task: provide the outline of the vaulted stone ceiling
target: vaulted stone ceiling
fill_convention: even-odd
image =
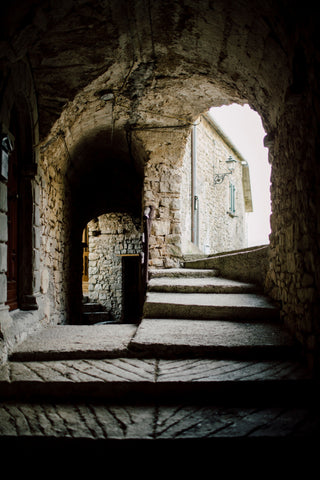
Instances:
[[[276,105],[283,97],[292,80],[289,73],[293,54],[291,39],[304,19],[295,9],[295,2],[265,0],[261,1],[218,0],[182,1],[162,0],[80,0],[48,1],[16,0],[6,4],[3,18],[7,19],[1,30],[0,58],[8,57],[14,61],[27,55],[33,74],[38,96],[41,138],[45,138],[54,122],[78,94],[77,105],[79,109],[98,98],[111,101],[114,109],[121,104],[127,113],[126,123],[135,124],[179,124],[192,121],[198,114],[212,106],[233,101],[246,102],[257,108],[267,124],[274,121]]]
[[[72,199],[75,211],[80,213],[83,226],[93,218],[108,212],[126,212],[136,216],[141,215],[141,206],[142,184],[143,174],[136,169],[130,155],[126,139],[118,132],[108,132],[102,130],[83,137],[72,152],[74,161],[68,172],[68,176],[72,190]]]

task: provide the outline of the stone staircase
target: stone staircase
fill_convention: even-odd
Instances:
[[[154,271],[149,284],[148,295],[144,307],[144,317],[151,318],[170,318],[203,319],[212,320],[216,319],[243,320],[279,320],[279,312],[271,302],[261,293],[256,285],[220,278],[215,270],[181,269],[174,269],[169,272]]]
[[[0,368],[0,446],[29,451],[36,444],[38,449],[51,447],[66,451],[76,444],[77,452],[99,452],[111,461],[115,454],[125,452],[161,455],[178,455],[177,446],[182,447],[184,460],[188,454],[197,457],[210,450],[209,460],[218,462],[227,445],[229,455],[250,450],[250,455],[262,455],[263,447],[273,445],[275,455],[282,448],[290,447],[290,451],[308,449],[308,456],[320,431],[318,383],[303,363],[296,344],[280,323],[278,309],[253,284],[221,278],[215,269],[187,269],[152,270],[142,319],[139,325],[119,324],[48,327],[22,342],[12,353],[8,362]]]
[[[109,314],[100,304],[93,302],[87,302],[83,304],[83,311],[82,316],[84,325],[90,325],[102,322],[107,322],[111,321],[110,315]]]
[[[93,302],[89,300],[90,299],[85,297],[82,306],[82,324],[85,325],[101,324],[102,323],[106,324],[109,323],[117,323],[103,305],[97,302]]]
[[[192,352],[213,357],[224,355],[245,358],[291,356],[296,354],[296,346],[287,332],[280,325],[278,308],[262,293],[257,285],[217,277],[217,271],[212,269],[182,269],[156,270],[152,272],[144,308],[144,318],[134,341],[153,351],[155,356],[160,348],[163,356],[165,350],[167,355],[182,355],[187,351],[191,354],[190,347],[192,343]],[[196,338],[200,340],[196,346]],[[168,336],[173,342],[172,347]]]

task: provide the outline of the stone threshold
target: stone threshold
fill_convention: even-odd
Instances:
[[[154,359],[119,358],[115,359],[91,359],[36,362],[9,362],[0,369],[0,390],[2,399],[30,399],[37,398],[64,399],[69,401],[73,398],[102,399],[121,401],[136,400],[143,401],[190,401],[194,403],[211,400],[216,404],[228,405],[236,399],[237,405],[253,403],[257,405],[268,401],[268,405],[287,405],[293,402],[296,406],[315,396],[316,384],[306,370],[299,363],[279,360],[267,361],[247,361],[219,359],[180,359],[174,360]]]
[[[215,406],[178,404],[172,405],[123,405],[95,403],[47,403],[27,404],[19,401],[18,403],[0,403],[1,447],[10,445],[16,453],[16,447],[23,445],[33,456],[44,448],[49,454],[51,462],[53,450],[48,447],[63,445],[66,454],[70,453],[71,441],[74,449],[85,445],[85,450],[77,450],[87,455],[96,449],[109,464],[108,448],[112,446],[112,441],[121,441],[120,452],[126,452],[126,442],[128,447],[136,446],[135,453],[143,456],[145,444],[141,440],[152,442],[160,455],[163,444],[155,441],[169,441],[167,448],[174,448],[175,458],[177,445],[190,454],[197,452],[197,458],[204,447],[210,447],[209,458],[215,462],[216,447],[224,448],[226,444],[223,440],[239,440],[233,445],[237,447],[250,446],[249,450],[241,450],[246,463],[258,445],[257,454],[262,446],[267,447],[262,456],[268,459],[278,438],[277,447],[285,445],[282,440],[295,438],[300,448],[296,453],[301,455],[303,443],[310,439],[317,440],[320,424],[320,415],[305,408],[289,407],[266,407],[262,408],[246,407],[219,407]],[[185,449],[191,440],[203,440],[204,443],[192,443],[193,450]],[[226,457],[230,454],[230,450],[224,451]],[[290,450],[289,458],[295,450]],[[272,440],[271,444],[262,441]],[[98,440],[106,441],[101,445]]]
[[[9,361],[28,361],[61,360],[91,358],[150,357],[174,358],[193,355],[211,357],[224,355],[237,358],[253,357],[260,358],[264,356],[268,358],[291,357],[296,355],[297,347],[290,335],[279,324],[243,322],[195,320],[175,319],[145,319],[138,325],[127,324],[111,325],[91,325],[87,326],[73,325],[63,325],[46,328],[30,336],[16,347],[9,357]]]

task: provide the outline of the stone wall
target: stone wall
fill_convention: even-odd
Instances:
[[[89,238],[89,290],[88,295],[90,300],[98,303],[104,306],[114,320],[122,320],[122,255],[129,255],[140,254],[142,249],[141,238],[141,229],[140,220],[132,217],[126,214],[110,213],[93,220],[88,224]]]
[[[316,114],[310,119],[309,113],[313,108],[313,100],[308,91],[297,92],[289,90],[286,99],[286,107],[279,123],[279,130],[271,143],[272,181],[271,190],[272,206],[270,246],[270,266],[266,281],[267,292],[281,304],[281,314],[284,322],[306,348],[310,364],[319,370],[320,332],[319,328],[320,308],[320,284],[319,265],[320,261],[319,246],[320,233],[319,212],[320,205],[319,186],[319,167],[318,162],[319,142],[303,134],[316,120]],[[301,160],[293,162],[293,158]],[[318,123],[320,118],[318,110]]]
[[[152,205],[154,209],[150,239],[150,256],[149,267],[172,267],[179,266],[182,258],[181,245],[181,204],[180,193],[182,177],[181,168],[185,145],[191,126],[185,126],[185,128],[163,128],[139,133],[138,139],[143,142],[148,153],[148,159],[145,166],[144,189],[144,207]]]
[[[197,203],[198,227],[198,248],[200,252],[209,254],[243,248],[247,246],[247,232],[246,211],[251,211],[251,201],[245,202],[243,187],[243,167],[241,163],[243,160],[235,149],[230,146],[220,134],[218,130],[213,127],[213,123],[202,115],[196,122],[195,132],[196,156],[196,178],[195,193],[198,198]],[[190,134],[188,139],[183,161],[181,191],[181,209],[182,253],[186,254],[196,252],[195,246],[191,242],[192,194],[191,190],[192,176],[192,142]],[[226,161],[230,156],[235,160],[233,173],[225,177],[222,183],[214,184],[214,174],[228,172]],[[235,189],[235,213],[230,213],[230,181]]]
[[[114,1],[82,2],[71,0],[67,2],[24,2],[24,9],[16,7],[3,12],[4,24],[0,46],[1,123],[8,128],[13,104],[28,104],[32,148],[37,171],[29,171],[32,194],[32,221],[28,230],[32,237],[28,271],[32,276],[29,293],[39,306],[37,313],[9,313],[6,304],[7,181],[0,181],[0,281],[1,357],[32,328],[31,317],[37,316],[39,322],[58,323],[68,320],[66,303],[69,297],[70,311],[74,311],[75,301],[81,301],[81,286],[69,295],[68,288],[78,281],[75,265],[81,266],[81,231],[91,218],[102,213],[90,212],[91,216],[74,219],[78,198],[73,193],[74,184],[80,179],[79,195],[88,178],[86,169],[97,157],[90,154],[96,145],[96,137],[92,136],[83,159],[81,144],[94,131],[102,132],[97,167],[104,162],[112,166],[120,157],[114,147],[127,147],[124,170],[102,178],[122,181],[122,171],[128,171],[137,150],[143,160],[134,164],[144,178],[142,206],[154,205],[155,212],[150,241],[150,265],[164,267],[180,265],[182,231],[180,197],[182,160],[191,126],[197,117],[209,108],[233,102],[248,103],[260,114],[270,141],[274,141],[270,158],[272,165],[272,234],[270,240],[270,264],[265,288],[280,303],[283,320],[310,353],[320,361],[319,251],[320,199],[319,139],[320,111],[318,24],[314,12],[295,1],[287,9],[284,2],[226,2],[222,0],[211,2],[124,2]],[[122,132],[123,141],[111,143],[117,131]],[[101,170],[92,168],[93,186]],[[88,207],[99,209],[101,204],[89,202]],[[80,155],[73,157],[73,149],[79,145]]]
[[[18,225],[19,230],[18,247],[19,261],[17,265],[18,291],[18,309],[9,311],[9,307],[7,303],[7,275],[8,267],[7,263],[9,226],[8,221],[8,176],[6,172],[5,164],[1,160],[0,189],[0,363],[4,360],[17,343],[46,323],[45,309],[40,287],[41,268],[40,247],[40,202],[40,194],[41,174],[38,168],[39,160],[39,150],[38,146],[39,138],[37,101],[33,79],[28,63],[25,59],[21,59],[3,71],[6,77],[6,81],[2,88],[2,101],[0,107],[0,135],[12,134],[11,128],[16,128],[14,145],[18,158]]]
[[[46,320],[52,324],[58,324],[67,322],[67,273],[70,248],[70,227],[68,209],[68,195],[66,191],[66,173],[68,166],[68,153],[62,136],[56,136],[53,141],[42,145],[40,150],[39,171],[41,176],[40,191],[40,263],[41,267],[40,276],[40,286],[43,297]]]

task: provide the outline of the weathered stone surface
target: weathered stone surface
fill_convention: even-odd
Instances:
[[[0,376],[1,392],[2,398],[21,398],[21,394],[24,399],[46,398],[50,397],[59,399],[88,398],[92,400],[98,398],[121,401],[125,399],[142,399],[151,393],[154,398],[156,391],[152,390],[156,377],[156,360],[150,359],[144,360],[125,358],[120,357],[115,359],[100,359],[64,360],[30,361],[24,362],[18,361],[9,363],[9,371],[3,367]]]
[[[157,232],[151,232],[150,263],[154,266],[176,266],[180,261],[181,244],[166,244],[164,231],[174,235],[181,229],[179,212],[169,206],[179,200],[179,170],[191,126],[200,113],[211,107],[234,102],[248,103],[259,112],[268,135],[266,141],[272,166],[271,190],[272,204],[270,258],[266,286],[270,295],[280,304],[282,318],[313,356],[319,357],[319,242],[319,144],[318,125],[320,120],[319,97],[317,22],[313,10],[296,3],[285,9],[282,2],[227,2],[220,0],[212,2],[153,2],[85,1],[70,0],[64,3],[15,2],[2,12],[4,25],[0,47],[2,101],[0,109],[1,128],[10,129],[16,108],[17,117],[30,118],[30,128],[25,129],[23,121],[19,129],[27,133],[16,141],[32,145],[30,157],[37,167],[36,175],[29,186],[40,191],[31,198],[33,225],[40,229],[40,240],[33,245],[28,266],[32,276],[32,293],[38,295],[39,320],[49,324],[70,321],[81,305],[81,263],[80,230],[90,218],[115,208],[122,212],[130,205],[154,205]],[[1,243],[6,243],[7,217],[2,203],[1,224]],[[49,270],[47,290],[40,292],[40,280],[42,270]],[[302,285],[304,274],[309,274],[308,285]],[[1,304],[5,303],[6,291],[2,287]],[[126,196],[126,203],[112,201]],[[166,229],[158,228],[162,221]]]
[[[148,318],[177,318],[210,319],[239,319],[248,320],[252,319],[261,320],[270,320],[278,318],[278,311],[269,299],[257,294],[241,293],[231,294],[227,293],[184,293],[156,292],[152,291],[148,293],[144,306],[144,316]]]
[[[0,404],[0,439],[36,438],[45,440],[45,437],[59,439],[106,440],[110,441],[115,440],[181,440],[240,439],[244,440],[253,439],[257,442],[262,439],[294,439],[307,442],[317,437],[320,426],[320,419],[316,413],[305,408],[245,408],[198,406],[179,404],[163,406],[105,405],[88,403],[70,404],[54,404],[42,403],[30,405],[21,402],[17,403]],[[202,449],[211,445],[202,444]]]
[[[88,226],[89,242],[88,246],[89,254],[88,272],[89,284],[88,295],[91,300],[98,303],[104,307],[112,319],[119,321],[122,317],[123,294],[122,289],[122,270],[121,255],[127,255],[140,254],[142,250],[141,239],[141,227],[139,219],[133,219],[129,214],[110,213],[101,216],[97,219],[90,222]]]
[[[237,251],[222,253],[206,258],[193,261],[188,261],[184,262],[184,266],[189,269],[192,268],[197,268],[201,269],[206,268],[216,269],[222,277],[230,278],[241,281],[255,283],[264,286],[265,277],[269,267],[269,246],[258,246]]]
[[[305,417],[305,412],[302,410],[291,411],[289,410],[281,412],[277,409],[262,409],[258,411],[247,409],[214,409],[206,407],[197,409],[190,407],[183,407],[175,410],[174,416],[172,407],[161,408],[158,422],[160,438],[192,438],[192,436],[204,435],[205,438],[216,437],[220,438],[241,437],[257,437],[264,436],[272,438],[276,431],[281,431],[283,436],[290,435],[291,427],[294,430]],[[313,431],[317,431],[316,424]],[[292,421],[295,416],[295,421]],[[303,425],[301,427],[303,431]]]
[[[61,401],[71,401],[80,398],[91,400],[103,399],[108,402],[117,401],[122,403],[130,401],[141,402],[170,401],[196,401],[205,395],[207,402],[230,404],[230,400],[236,398],[238,403],[253,403],[258,406],[263,402],[273,403],[275,398],[278,405],[291,403],[293,398],[296,405],[301,404],[306,396],[317,395],[316,387],[309,372],[297,362],[282,360],[257,361],[257,360],[193,358],[187,359],[156,359],[120,358],[114,359],[93,359],[48,361],[11,362],[5,367],[1,367],[0,376],[1,399],[22,399],[32,401],[49,398]]]
[[[198,320],[168,319],[143,319],[135,336],[131,341],[130,348],[142,354],[174,357],[178,355],[196,354],[205,356],[224,355],[237,356],[258,355],[278,355],[287,354],[295,351],[295,344],[290,335],[279,326],[272,324],[221,321],[215,320],[211,322]]]
[[[258,361],[252,360],[227,360],[202,358],[184,359],[145,359],[120,357],[115,359],[48,360],[44,361],[11,361],[2,366],[0,378],[3,386],[7,383],[12,384],[19,382],[31,383],[38,382],[45,384],[55,384],[72,383],[76,384],[97,382],[110,383],[110,389],[119,382],[144,383],[161,383],[178,381],[182,384],[196,381],[203,382],[248,381],[291,380],[306,380],[312,377],[306,368],[297,362],[281,360]]]
[[[290,361],[272,360],[272,361],[234,360],[229,359],[225,360],[205,359],[194,358],[188,359],[160,360],[158,366],[157,381],[161,383],[168,382],[178,382],[181,384],[184,382],[231,382],[266,382],[274,380],[280,381],[303,380],[311,379],[311,374],[301,364]]]
[[[177,439],[246,438],[309,438],[311,434],[315,436],[319,433],[320,421],[319,416],[305,408],[228,408],[186,405],[160,406],[106,405],[86,403],[72,404],[54,404],[40,403],[31,405],[20,402],[6,404],[0,403],[0,432],[1,438],[10,437],[40,437],[69,438],[122,440],[137,439],[147,439],[151,440],[164,439]]]
[[[242,164],[246,161],[221,131],[208,114],[204,114],[197,119],[193,127],[192,134],[187,141],[181,169],[182,174],[181,191],[181,249],[183,254],[191,254],[197,243],[198,251],[208,254],[247,247],[247,220],[246,211],[252,211],[251,190],[249,172],[245,178],[244,171],[249,169]],[[192,195],[197,197],[198,208],[197,213],[197,224],[194,228],[194,234],[197,239],[192,245],[192,206],[193,202]],[[225,161],[230,157],[234,160],[234,169],[231,174]],[[215,183],[215,176],[224,173],[228,173],[221,184]],[[230,210],[230,184],[233,189],[233,211]]]
[[[153,438],[154,407],[133,407],[129,406],[121,407],[114,405],[107,406],[86,404],[72,405],[51,405],[39,404],[31,405],[20,403],[1,405],[0,410],[1,425],[0,430],[2,436],[46,436],[80,438],[114,438],[118,439],[133,438]]]
[[[177,278],[159,277],[157,278],[151,278],[148,284],[148,292],[154,292],[159,291],[163,292],[180,293],[191,293],[195,292],[210,293],[229,293],[254,292],[258,290],[257,285],[234,281],[235,280],[224,279],[219,277],[189,278]]]
[[[156,278],[162,277],[173,278],[186,277],[190,278],[205,277],[215,277],[219,271],[213,269],[189,268],[191,269],[185,268],[175,268],[157,269],[151,268],[150,273],[151,279]]]
[[[12,354],[11,358],[15,359],[28,358],[34,359],[47,358],[64,358],[87,357],[91,355],[109,357],[126,355],[129,344],[137,328],[135,325],[126,324],[122,325],[64,326],[49,327],[40,331],[39,333],[31,336],[17,346]]]

